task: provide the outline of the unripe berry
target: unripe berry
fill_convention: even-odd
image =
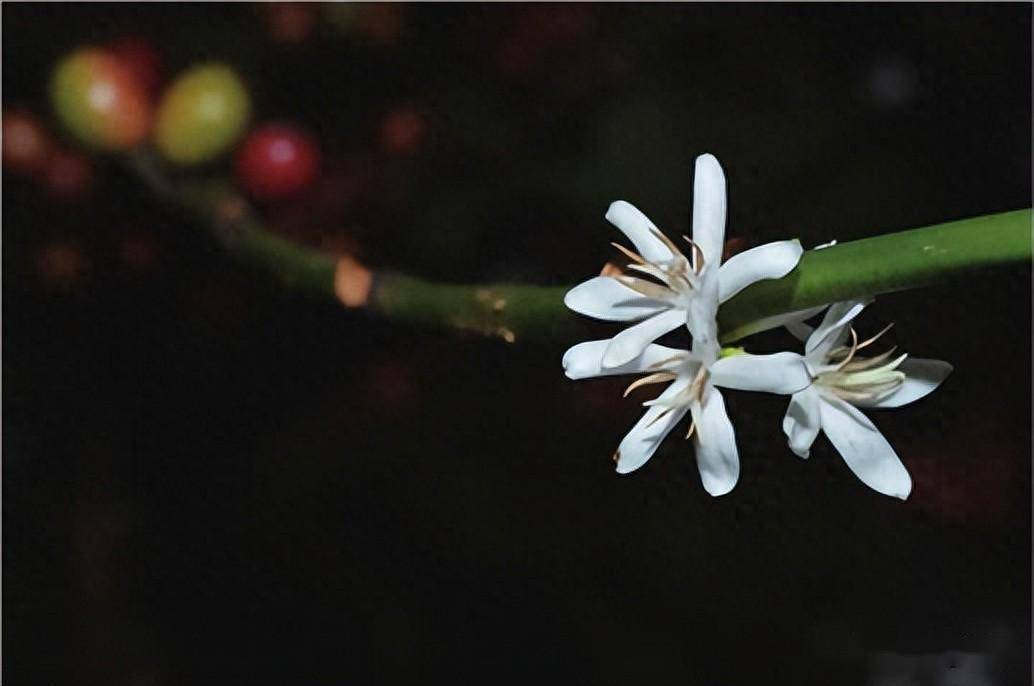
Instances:
[[[175,80],[166,91],[159,107],[155,133],[155,144],[166,159],[178,164],[189,165],[210,161],[228,149],[236,142],[243,131],[250,114],[251,107],[248,92],[234,70],[222,64],[210,63],[192,68]]]

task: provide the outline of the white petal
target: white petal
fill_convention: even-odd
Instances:
[[[813,332],[815,328],[803,322],[822,311],[828,305],[822,305],[817,307],[799,311],[785,315],[787,320],[782,323],[792,335],[802,342],[806,342]]]
[[[814,353],[822,355],[843,342],[849,331],[850,322],[871,302],[872,298],[865,298],[835,303],[830,306],[823,320],[808,338],[805,347],[806,353]]]
[[[582,283],[572,289],[565,295],[564,302],[567,307],[578,313],[599,319],[611,321],[625,321],[642,319],[650,316],[669,306],[666,302],[646,297],[628,288],[612,277],[598,276]]]
[[[952,365],[944,361],[918,358],[908,358],[898,366],[897,370],[907,374],[903,384],[893,394],[866,406],[880,408],[896,408],[915,401],[935,390],[953,370]]]
[[[694,182],[692,231],[693,239],[703,252],[707,264],[716,268],[720,263],[724,245],[726,214],[726,183],[723,171],[716,158],[710,154],[704,154],[696,158]]]
[[[810,388],[794,394],[783,420],[783,431],[787,435],[789,446],[794,453],[800,457],[807,458],[810,453],[810,449],[818,434],[821,427],[820,402],[820,396],[816,390]]]
[[[803,250],[798,240],[794,239],[765,244],[732,256],[727,262],[721,265],[719,273],[719,302],[724,303],[748,286],[760,280],[781,278],[794,269],[800,260]]]
[[[722,358],[710,365],[711,381],[718,386],[739,390],[756,391],[788,395],[798,392],[811,385],[812,379],[803,357],[799,354],[787,352],[765,355],[740,354]]]
[[[821,312],[827,305],[823,305],[815,307],[766,317],[737,327],[731,333],[732,339],[723,334],[723,341],[739,340],[753,334],[782,326],[786,326],[796,336],[803,341],[811,334],[813,328],[801,322]]]
[[[821,410],[822,428],[833,445],[841,455],[851,470],[869,487],[881,493],[903,499],[907,498],[912,488],[912,481],[906,469],[889,443],[868,418],[852,405],[838,398],[822,395]]]
[[[730,492],[737,483],[739,474],[739,463],[734,430],[726,413],[724,401],[721,394],[716,387],[708,383],[705,393],[704,402],[694,417],[697,424],[694,434],[694,442],[697,465],[704,488],[711,496],[719,496]]]
[[[606,214],[605,218],[623,232],[635,246],[638,254],[650,262],[666,262],[674,258],[671,250],[658,238],[650,230],[657,230],[655,225],[639,210],[631,204],[625,201],[619,200],[610,205]]]
[[[654,453],[664,438],[686,414],[689,406],[685,405],[673,409],[658,420],[658,418],[667,408],[660,405],[655,405],[650,407],[643,416],[621,442],[616,455],[616,472],[623,474],[631,472],[642,466]],[[673,382],[659,397],[665,399],[672,397],[688,386],[690,379],[683,377]]]
[[[653,365],[669,359],[677,355],[688,355],[687,351],[670,348],[654,344],[649,345],[642,354],[625,364],[617,367],[606,368],[602,367],[602,357],[611,339],[605,339],[581,343],[572,347],[564,354],[563,365],[566,375],[573,380],[604,376],[659,371]]]
[[[641,354],[651,342],[663,335],[685,324],[686,315],[684,311],[676,309],[669,309],[624,330],[611,339],[602,361],[604,367],[615,367],[626,364]]]

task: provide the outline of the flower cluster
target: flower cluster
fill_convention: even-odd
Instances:
[[[881,493],[905,499],[911,491],[911,478],[890,444],[858,408],[889,408],[904,405],[929,394],[953,369],[945,362],[894,356],[894,349],[868,358],[860,355],[888,329],[862,342],[850,324],[870,301],[850,301],[766,319],[752,327],[753,332],[784,326],[804,342],[804,355],[793,352],[759,355],[720,347],[717,323],[718,307],[755,281],[782,278],[795,268],[804,250],[797,240],[774,242],[740,253],[722,263],[726,214],[725,176],[716,158],[706,153],[696,159],[693,199],[692,237],[685,236],[686,254],[635,207],[624,201],[613,202],[605,217],[629,238],[635,250],[614,244],[631,262],[619,276],[597,276],[568,291],[564,303],[576,312],[598,319],[633,323],[612,338],[581,343],[566,351],[562,362],[568,378],[579,379],[611,375],[642,374],[624,393],[648,384],[669,384],[657,397],[644,403],[648,410],[623,439],[613,457],[619,474],[638,470],[654,453],[663,439],[689,414],[686,438],[692,441],[703,486],[714,497],[730,492],[739,478],[739,460],[734,431],[719,388],[790,395],[790,402],[783,424],[791,451],[805,459],[821,429],[851,469],[867,485]],[[685,326],[693,343],[689,350],[661,346],[653,341]],[[826,314],[814,330],[802,321],[825,309]]]

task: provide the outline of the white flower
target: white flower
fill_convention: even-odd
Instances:
[[[703,357],[696,353],[649,343],[638,356],[619,366],[606,368],[602,362],[611,341],[599,340],[582,343],[571,348],[564,354],[563,365],[568,378],[579,379],[611,375],[646,373],[650,375],[631,383],[625,394],[645,384],[671,382],[666,390],[653,400],[644,403],[649,409],[621,442],[614,456],[617,472],[624,474],[639,468],[653,455],[660,443],[688,412],[692,416],[686,438],[693,438],[697,463],[704,488],[713,496],[726,494],[735,486],[739,475],[739,463],[734,431],[726,412],[723,398],[716,386],[736,389],[788,394],[795,393],[811,384],[811,376],[801,356],[794,353],[779,353],[772,355],[739,354],[716,360]]]
[[[850,468],[867,486],[881,493],[905,499],[911,491],[912,481],[906,469],[889,443],[873,424],[857,407],[894,408],[910,403],[932,392],[952,371],[952,366],[944,361],[909,358],[905,354],[893,358],[894,348],[872,358],[861,358],[858,353],[878,339],[889,327],[861,343],[850,323],[868,303],[858,300],[832,304],[819,326],[813,330],[803,323],[789,324],[788,328],[802,340],[806,338],[805,353],[801,358],[806,364],[814,380],[810,386],[793,394],[783,424],[791,450],[806,459],[820,430],[824,432]]]
[[[694,351],[715,358],[719,349],[715,318],[720,305],[754,282],[765,279],[781,278],[795,267],[803,251],[797,239],[770,243],[738,254],[722,265],[726,211],[725,177],[717,159],[708,153],[696,158],[693,201],[692,238],[684,237],[691,249],[692,259],[688,258],[637,209],[625,201],[616,201],[610,207],[605,217],[629,238],[638,252],[614,244],[632,260],[628,269],[653,278],[656,282],[636,276],[599,276],[582,283],[567,293],[564,303],[574,311],[603,320],[639,322],[616,335],[609,343],[603,355],[604,367],[619,367],[634,359],[659,337],[685,324],[694,338]]]

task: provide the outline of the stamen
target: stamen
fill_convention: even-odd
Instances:
[[[858,372],[874,368],[884,363],[897,350],[897,345],[890,349],[872,358],[857,359],[844,367],[843,372]]]
[[[687,440],[691,438],[695,430],[695,421],[691,420],[685,439]]]
[[[682,254],[676,245],[664,234],[654,227],[650,227],[651,233],[664,243],[674,255],[681,256]]]
[[[688,353],[677,353],[669,357],[654,363],[648,366],[647,369],[656,369],[664,366],[671,362],[680,361],[684,360],[688,355]]]
[[[668,407],[661,413],[647,424],[644,428],[648,428],[668,414],[673,411],[674,407]]]
[[[889,364],[887,367],[888,370],[896,370],[899,365],[909,356],[906,352]]]
[[[688,274],[683,270],[675,275],[685,284],[688,290],[692,290],[696,287],[693,282],[690,278]],[[684,256],[682,259],[685,260]]]
[[[652,263],[646,263],[644,264],[631,264],[627,266],[627,270],[635,271],[649,275],[665,283],[669,283],[669,278],[668,274]]]
[[[636,253],[625,247],[615,242],[611,242],[612,245],[634,262],[640,264],[645,264],[646,260]]]
[[[836,387],[831,389],[836,396],[853,404],[858,404],[866,402],[870,400],[870,397],[868,393],[857,391],[848,391],[844,389]]]
[[[689,243],[693,251],[694,274],[699,275],[705,265],[704,253],[697,243],[684,234],[682,237]]]
[[[637,277],[623,275],[614,278],[623,285],[646,297],[661,300],[667,300],[673,293],[671,289]]]
[[[623,393],[623,397],[626,397],[635,389],[645,385],[665,382],[675,380],[676,374],[666,371],[655,373],[637,380],[630,384]]]
[[[879,332],[870,338],[863,342],[858,345],[858,349],[863,349],[877,340],[882,336],[894,326],[894,322],[891,322],[886,326]]]
[[[691,397],[697,398],[698,400],[702,400],[702,391],[709,376],[709,371],[705,366],[701,366],[696,375],[688,390]]]
[[[850,330],[850,334],[852,338],[852,343],[847,355],[843,361],[835,368],[836,373],[842,371],[846,366],[854,357],[858,349],[858,339],[856,331],[852,327]]]

